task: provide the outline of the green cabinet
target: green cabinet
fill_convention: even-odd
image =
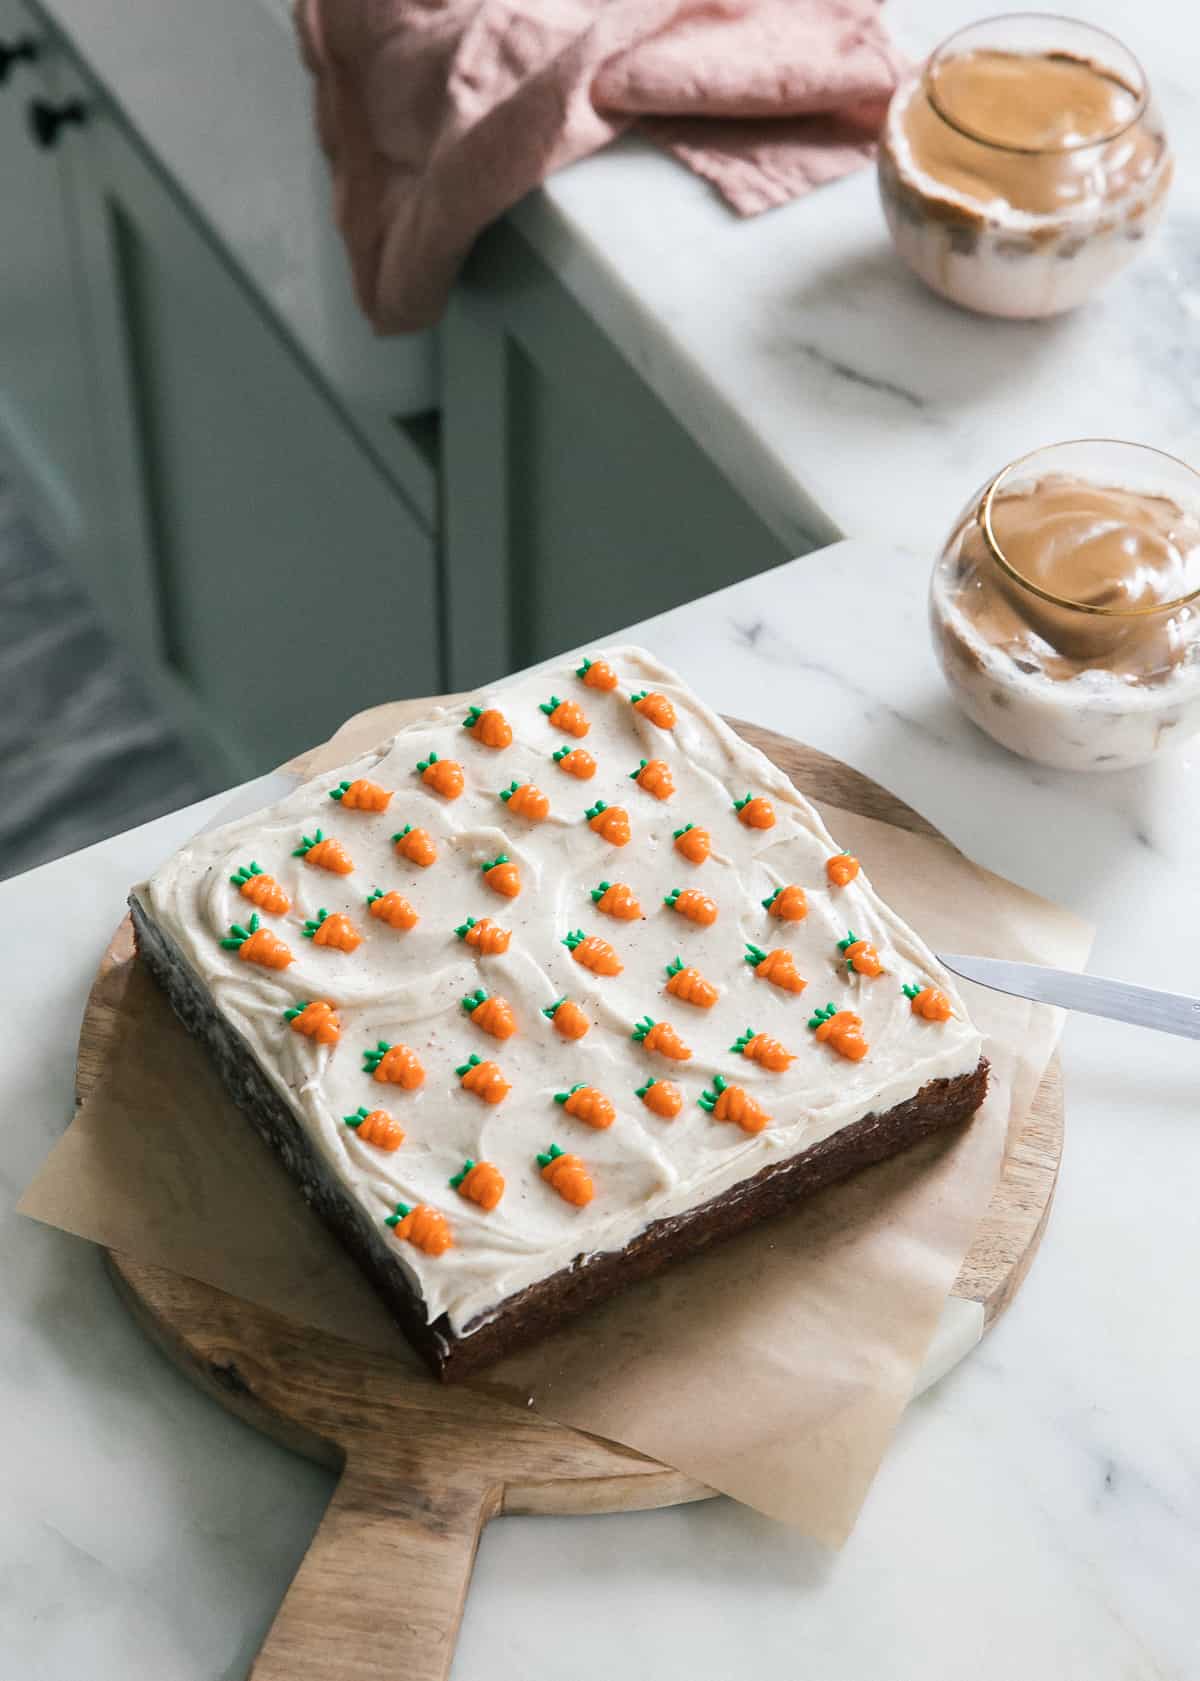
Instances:
[[[110,601],[145,659],[223,744],[258,769],[326,736],[353,710],[401,695],[437,692],[440,685],[434,541],[384,467],[370,454],[260,304],[181,207],[115,119],[100,108],[89,121],[77,208],[86,288],[96,329],[92,358],[102,416],[109,550],[121,558]]]
[[[436,467],[398,425],[389,456],[372,442],[139,143],[105,93],[13,0],[0,0],[0,40],[37,39],[37,59],[13,65],[0,110],[0,453],[36,491],[36,510],[70,549],[83,581],[157,697],[218,776],[265,769],[326,736],[352,711],[401,695],[436,693],[442,687],[435,535],[427,516],[435,504]],[[29,134],[29,106],[44,102],[43,125],[67,114],[44,149]],[[428,487],[414,505],[413,482]]]
[[[60,111],[75,92],[62,56],[32,14],[16,0],[0,0],[0,436],[6,441],[5,462],[42,527],[57,545],[76,553],[85,542],[90,443],[73,231],[69,211],[66,146],[38,144],[31,128],[34,114]]]

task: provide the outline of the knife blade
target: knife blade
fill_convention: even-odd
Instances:
[[[1007,994],[1193,1039],[1200,1039],[1200,998],[1163,991],[1099,977],[1019,962],[955,954],[938,954],[942,964],[959,977]]]

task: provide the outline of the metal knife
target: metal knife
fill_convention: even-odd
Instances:
[[[939,954],[940,962],[956,975],[994,990],[1035,1001],[1129,1023],[1188,1038],[1200,1039],[1200,998],[1163,991],[1059,969],[984,957]]]

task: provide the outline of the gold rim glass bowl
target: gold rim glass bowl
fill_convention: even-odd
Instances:
[[[933,642],[952,692],[967,716],[1002,745],[1032,760],[1069,770],[1117,770],[1144,763],[1162,747],[1183,741],[1200,730],[1200,476],[1188,464],[1147,446],[1113,440],[1078,440],[1033,451],[998,472],[963,508],[934,567],[929,595]]]
[[[993,315],[1033,319],[1073,308],[1127,264],[1158,222],[1172,175],[1172,155],[1143,70],[1131,52],[1108,33],[1075,20],[1037,13],[1014,13],[971,25],[951,36],[900,84],[890,106],[879,150],[878,181],[885,214],[896,250],[912,270],[934,290],[965,308]]]

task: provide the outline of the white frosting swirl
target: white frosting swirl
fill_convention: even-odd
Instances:
[[[680,1214],[866,1115],[908,1100],[929,1080],[970,1072],[980,1057],[980,1041],[949,978],[920,940],[872,891],[865,869],[843,890],[828,886],[824,862],[838,847],[789,779],[641,649],[622,648],[605,655],[621,680],[609,694],[583,686],[573,673],[580,658],[512,678],[476,699],[504,710],[515,739],[504,751],[488,750],[461,728],[465,707],[435,710],[356,762],[315,779],[264,811],[194,839],[138,890],[307,1131],[317,1151],[379,1227],[398,1201],[441,1208],[453,1229],[454,1247],[434,1258],[403,1242],[395,1248],[420,1285],[430,1320],[445,1312],[456,1332],[581,1254],[621,1248],[652,1221]],[[289,944],[296,960],[282,972],[245,964],[219,940],[254,910],[228,878],[252,859],[279,881],[293,901],[288,914],[261,920]],[[538,709],[552,691],[580,703],[592,725],[584,743],[599,767],[589,782],[562,773],[550,756],[566,739]],[[756,1137],[711,1119],[696,1100],[717,1072],[753,1093],[773,1119]],[[861,1015],[870,1054],[853,1064],[816,1042],[806,1023],[814,1008],[831,1000]],[[595,1182],[595,1199],[581,1210],[566,1204],[541,1177],[534,1158],[553,1141],[584,1158]],[[381,1039],[411,1045],[427,1070],[424,1086],[412,1094],[364,1074],[362,1053]],[[496,1163],[508,1183],[502,1202],[487,1214],[448,1186],[467,1157]],[[287,1006],[320,997],[338,1005],[343,1031],[331,1050],[293,1032],[282,1017]],[[505,996],[516,1011],[518,1033],[499,1043],[466,1018],[459,1000],[478,987]],[[758,978],[744,959],[746,943],[791,949],[808,990],[792,996]],[[565,1114],[552,1096],[579,1081],[597,1086],[615,1102],[617,1121],[600,1132]],[[664,993],[665,967],[678,953],[721,989],[717,1005],[705,1012]],[[498,1062],[513,1090],[494,1108],[461,1089],[455,1070],[471,1051]],[[608,938],[625,966],[619,977],[596,977],[574,961],[561,940],[576,927]],[[312,945],[301,926],[321,908],[348,913],[364,938],[353,955]],[[391,1155],[363,1142],[342,1119],[362,1106],[387,1108],[407,1134]],[[785,1074],[773,1074],[729,1050],[747,1025],[779,1038],[797,1058]],[[694,1053],[681,1064],[645,1052],[629,1035],[644,1014],[673,1023]],[[466,917],[487,915],[513,932],[508,953],[479,959],[453,932]],[[364,900],[375,887],[401,890],[421,914],[416,928],[402,934],[368,916]],[[344,843],[355,871],[338,877],[291,855],[317,826]],[[464,766],[466,789],[457,801],[442,801],[413,772],[431,750]],[[385,814],[341,809],[328,790],[360,775],[396,791]],[[851,928],[877,945],[887,973],[874,980],[848,975],[835,943]],[[602,879],[631,885],[644,919],[625,923],[597,913],[588,891]],[[588,828],[583,812],[599,798],[630,812],[632,841],[615,849]],[[633,1094],[651,1074],[677,1081],[686,1101],[675,1121],[659,1120]],[[551,817],[532,825],[509,813],[497,790],[532,780],[550,797]],[[662,903],[672,887],[700,886],[720,907],[713,926],[693,925]],[[566,1042],[540,1012],[564,994],[580,1002],[594,1024],[583,1040]],[[424,870],[397,856],[389,838],[407,823],[427,829],[439,848],[438,862]],[[900,983],[937,984],[956,1012],[941,1025],[913,1016]],[[519,865],[523,889],[515,901],[497,897],[483,884],[479,864],[503,851]],[[797,924],[768,917],[760,901],[789,881],[806,889],[809,915]],[[629,780],[641,757],[668,761],[677,792],[662,803]],[[662,691],[677,711],[676,729],[662,732],[628,703],[631,690]],[[672,832],[689,821],[710,830],[713,854],[697,868],[675,851]],[[767,831],[744,828],[731,805],[748,791],[770,796],[777,822]]]

